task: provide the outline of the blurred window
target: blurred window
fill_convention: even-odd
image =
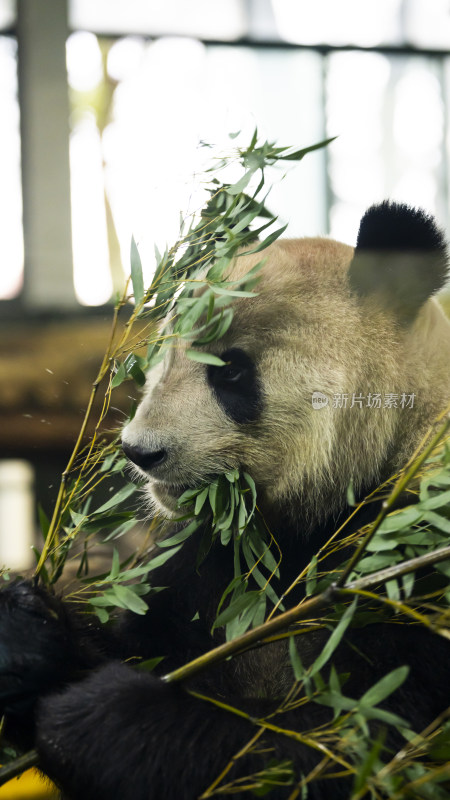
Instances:
[[[4,31],[9,29],[13,27],[15,23],[16,19],[16,4],[15,0],[0,0],[0,31]]]
[[[388,198],[423,206],[449,231],[449,143],[447,131],[450,66],[446,51],[450,37],[450,8],[448,0],[325,0],[155,0],[151,3],[134,0],[69,0],[69,33],[66,50],[70,103],[70,164],[74,282],[77,301],[83,305],[101,305],[122,288],[128,269],[130,236],[137,238],[148,279],[153,269],[155,244],[160,250],[173,241],[179,231],[179,212],[194,212],[204,199],[199,177],[207,152],[204,141],[229,149],[229,132],[242,131],[233,144],[247,143],[256,125],[261,136],[300,147],[327,137],[339,137],[326,151],[315,153],[284,177],[278,170],[269,204],[289,226],[287,235],[328,234],[354,244],[360,216],[369,204]],[[0,204],[7,231],[0,240],[2,264],[9,265],[0,275],[0,299],[20,292],[23,258],[17,88],[17,54],[14,36],[15,6],[12,0],[0,0],[0,26],[12,29],[0,38],[1,167]]]
[[[19,294],[23,280],[23,247],[20,148],[19,113],[17,67],[17,40],[12,36],[0,34],[0,209],[0,299],[11,299]],[[4,1],[0,6],[0,30],[13,22],[13,4]]]

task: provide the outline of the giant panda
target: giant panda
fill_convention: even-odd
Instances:
[[[419,210],[388,202],[370,208],[362,218],[356,248],[323,238],[280,240],[266,248],[255,297],[235,300],[233,322],[224,337],[204,348],[227,363],[223,367],[190,361],[180,341],[150,375],[136,416],[123,430],[123,450],[145,481],[148,500],[168,518],[177,516],[177,499],[183,491],[230,469],[246,470],[256,481],[259,506],[283,553],[278,584],[280,595],[348,515],[347,489],[351,480],[356,494],[361,498],[407,463],[432,421],[450,400],[450,325],[433,296],[445,283],[447,272],[445,241],[434,220]],[[231,762],[225,783],[259,771],[272,759],[291,761],[297,779],[313,770],[322,755],[301,742],[266,730],[253,748],[244,748],[259,729],[257,721],[272,713],[294,682],[285,640],[250,651],[206,672],[189,687],[219,700],[221,708],[157,677],[216,646],[222,634],[210,631],[219,600],[233,574],[232,553],[217,543],[198,569],[196,559],[201,530],[188,539],[177,554],[154,572],[153,583],[165,589],[149,597],[147,615],[125,614],[108,634],[70,612],[66,605],[27,582],[18,582],[0,594],[0,697],[10,739],[38,750],[40,766],[72,800],[181,800],[199,798]],[[388,672],[403,664],[411,665],[406,681],[384,704],[420,731],[450,704],[449,642],[419,626],[390,624],[390,620],[349,630],[332,658],[338,674],[350,673],[345,695],[356,698]],[[331,709],[312,703],[285,711],[274,720],[284,728],[304,732],[330,719]],[[311,782],[308,799],[349,798],[351,783],[343,780]],[[415,402],[384,408],[351,402],[351,397],[377,394],[413,398]],[[307,666],[326,641],[321,631],[300,637],[300,655]],[[261,259],[261,253],[237,257],[229,277],[238,280]],[[136,670],[132,658],[165,656],[155,674]],[[376,510],[369,504],[353,523],[353,530],[366,523]],[[289,798],[293,787],[277,786],[269,797]],[[294,591],[285,598],[286,607],[299,600]],[[228,712],[226,704],[241,710],[242,717]],[[330,399],[346,395],[349,403],[335,403]],[[314,394],[327,399],[314,408]],[[250,796],[243,788],[235,797]]]

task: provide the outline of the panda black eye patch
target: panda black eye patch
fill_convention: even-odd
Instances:
[[[208,365],[207,370],[207,378],[217,400],[227,415],[236,423],[242,424],[254,421],[259,417],[262,407],[262,393],[255,365],[251,357],[244,350],[233,348],[221,353],[220,358],[227,363],[222,367]]]

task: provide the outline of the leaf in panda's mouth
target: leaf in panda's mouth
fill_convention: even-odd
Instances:
[[[256,489],[254,481],[248,473],[234,469],[211,478],[209,483],[204,482],[194,487],[184,487],[184,493],[181,485],[157,483],[158,487],[178,498],[177,506],[181,515],[179,520],[184,526],[174,534],[158,543],[161,548],[178,547],[199,529],[203,529],[196,564],[197,569],[203,561],[214,543],[220,542],[223,546],[231,545],[234,549],[234,577],[221,598],[213,628],[224,626],[227,640],[239,635],[249,627],[260,624],[264,618],[267,600],[277,607],[284,608],[271,583],[271,578],[277,577],[281,554],[277,545],[271,534],[268,542],[267,531],[256,515]],[[277,556],[273,553],[272,545],[278,551]]]

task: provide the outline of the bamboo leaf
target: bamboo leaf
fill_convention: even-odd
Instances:
[[[188,349],[186,352],[186,356],[192,360],[202,363],[215,366],[225,366],[227,362],[225,362],[217,356],[210,353],[199,351],[192,349]]]
[[[224,611],[220,613],[214,622],[213,629],[224,626],[235,618],[245,610],[256,605],[259,601],[261,594],[259,591],[252,591],[247,592],[230,603]]]
[[[200,524],[200,520],[194,519],[185,527],[184,527],[174,535],[169,537],[169,538],[158,541],[158,548],[166,548],[175,546],[175,545],[183,543],[186,540],[197,530]]]
[[[111,388],[114,389],[122,383],[127,379],[127,373],[124,364],[120,364],[116,371],[114,376],[111,382]]]
[[[130,497],[130,496],[136,492],[137,488],[138,487],[134,484],[129,483],[124,486],[117,492],[112,497],[92,513],[95,515],[103,514],[106,512],[114,508]]]
[[[377,705],[383,701],[404,683],[409,673],[409,666],[402,666],[392,671],[381,679],[368,690],[364,693],[359,702],[360,707],[372,707]]]
[[[338,137],[331,137],[316,144],[291,152],[287,153],[283,155],[279,154],[278,156],[278,160],[298,161],[302,160],[306,154],[321,149],[325,147],[336,139]]]
[[[140,305],[144,298],[144,287],[142,267],[141,260],[134,237],[132,237],[130,251],[131,275],[135,305]]]
[[[233,195],[237,195],[244,191],[248,185],[253,175],[254,170],[249,170],[234,184],[233,184],[226,189],[227,194]]]
[[[330,658],[340,643],[346,630],[350,624],[357,606],[357,598],[355,597],[350,606],[345,611],[336,627],[329,638],[322,651],[311,667],[309,672],[311,677],[317,674]]]
[[[302,663],[297,647],[296,643],[295,636],[291,636],[289,639],[289,654],[294,674],[296,680],[299,681],[303,680],[306,674],[306,671]]]

